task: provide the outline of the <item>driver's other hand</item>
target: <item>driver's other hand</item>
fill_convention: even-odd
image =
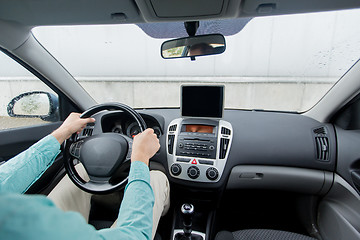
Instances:
[[[149,159],[153,156],[154,156],[160,147],[159,141],[153,129],[149,128],[134,137],[132,148],[131,162],[132,161],[141,161],[148,165],[149,163]]]
[[[52,133],[52,134],[59,142],[61,144],[67,139],[74,133],[78,133],[82,131],[86,126],[89,123],[95,122],[95,118],[80,118],[81,114],[77,113],[71,113],[65,120],[61,126]]]

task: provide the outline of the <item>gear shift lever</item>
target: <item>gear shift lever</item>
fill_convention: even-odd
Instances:
[[[192,204],[188,204],[186,203],[181,206],[181,213],[183,221],[183,232],[179,232],[175,234],[174,239],[175,240],[204,240],[204,238],[200,235],[196,233],[192,233],[192,219],[194,212],[194,207]]]
[[[191,239],[192,225],[192,218],[194,211],[194,207],[192,204],[188,204],[186,203],[181,206],[181,211],[183,218],[183,225],[184,235],[185,239]]]

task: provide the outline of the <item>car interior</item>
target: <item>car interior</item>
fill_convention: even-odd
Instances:
[[[235,46],[248,42],[235,42],[232,35],[246,30],[247,26],[257,19],[261,21],[267,17],[324,13],[336,11],[350,11],[360,9],[360,2],[356,0],[328,1],[266,0],[106,0],[64,0],[60,1],[30,0],[0,0],[0,51],[7,57],[45,84],[48,90],[35,86],[30,93],[23,90],[22,82],[12,82],[11,91],[19,91],[10,99],[0,96],[7,117],[14,123],[19,119],[38,119],[35,125],[6,128],[4,120],[0,115],[0,164],[4,163],[58,127],[70,112],[81,112],[83,117],[96,118],[95,124],[88,124],[82,132],[72,136],[62,147],[62,152],[51,167],[28,190],[26,194],[48,194],[66,173],[79,189],[93,193],[89,223],[97,229],[110,227],[117,217],[130,165],[132,138],[147,128],[153,128],[162,146],[151,160],[149,168],[165,173],[170,183],[171,209],[160,219],[155,239],[172,239],[214,240],[233,239],[265,240],[286,239],[351,240],[360,239],[360,78],[359,47],[350,50],[356,56],[344,70],[337,61],[332,66],[342,71],[330,87],[308,108],[299,110],[231,107],[228,102],[246,94],[229,84],[193,76],[189,73],[201,70],[187,66],[203,63],[203,59],[219,59],[205,66],[209,72],[218,70],[221,77],[227,69],[248,68],[226,58]],[[156,39],[156,43],[146,46],[159,57],[153,65],[125,67],[118,70],[126,72],[134,89],[112,87],[110,81],[118,81],[117,76],[109,75],[105,88],[86,88],[99,80],[89,78],[87,85],[75,77],[78,70],[66,63],[68,52],[76,52],[84,42],[68,47],[68,51],[53,54],[52,49],[70,40],[73,26],[115,27],[133,25],[140,34]],[[100,63],[96,68],[80,61],[74,63],[80,69],[109,68],[107,62],[130,62],[132,49],[119,43],[116,57],[105,58],[106,50],[98,51],[90,46],[81,59],[97,56]],[[174,86],[161,83],[161,76],[145,78],[144,82],[154,82],[153,86],[135,82],[143,71],[152,72],[156,64],[163,61],[174,63],[174,79],[180,79]],[[282,103],[298,98],[296,93],[275,84],[260,94],[277,96]],[[49,35],[49,42],[42,41],[41,31],[63,26],[67,35]],[[37,98],[46,103],[45,111],[35,108],[34,112],[21,110]],[[4,97],[7,92],[5,71],[12,70],[4,65],[0,71],[0,91]],[[122,102],[109,96],[111,91],[124,96],[131,94],[142,101]],[[84,182],[74,168],[81,161],[90,176],[90,181]],[[360,31],[349,27],[350,37],[341,35],[340,47]],[[160,105],[148,106],[151,91]],[[169,107],[173,88],[176,92],[175,97],[178,105]],[[284,32],[296,37],[297,31],[291,27]],[[98,159],[94,149],[102,148],[102,160]],[[128,32],[123,32],[133,42],[138,41]],[[137,54],[137,61],[142,62],[146,55]],[[256,46],[259,52],[266,51],[266,46]],[[220,70],[220,61],[229,66]],[[287,66],[280,66],[278,72],[286,71]],[[181,82],[181,73],[190,79]],[[266,84],[259,77],[256,84]],[[345,22],[337,28],[348,28]],[[315,65],[305,59],[307,66]],[[246,52],[236,53],[246,57]],[[259,101],[250,97],[249,102]],[[211,26],[205,31],[203,25]],[[229,83],[237,81],[230,77]],[[334,23],[323,21],[330,26]]]

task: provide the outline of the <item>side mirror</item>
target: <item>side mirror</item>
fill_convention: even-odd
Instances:
[[[58,97],[53,94],[46,92],[39,91],[30,92],[24,93],[16,97],[11,100],[7,107],[7,112],[10,117],[27,118],[39,118],[45,121],[49,121],[54,122],[59,120],[59,110]]]
[[[211,34],[207,35],[201,35],[170,40],[163,43],[161,47],[161,54],[164,59],[179,58],[189,57],[194,61],[196,56],[201,56],[219,54],[223,53],[225,51],[226,45],[224,36],[220,34]]]

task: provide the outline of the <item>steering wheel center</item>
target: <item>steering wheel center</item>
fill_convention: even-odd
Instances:
[[[88,174],[92,176],[99,177],[110,177],[125,160],[129,148],[127,140],[122,136],[118,134],[114,133],[104,133],[96,136],[85,139],[81,147],[79,160],[84,166]]]

